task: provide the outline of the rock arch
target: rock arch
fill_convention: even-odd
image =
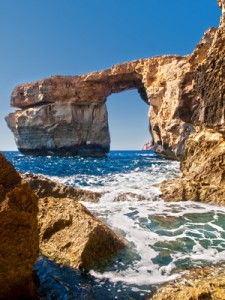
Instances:
[[[185,141],[193,130],[190,120],[192,113],[192,103],[197,101],[198,97],[193,89],[195,69],[204,60],[207,50],[210,46],[216,29],[210,29],[203,38],[192,54],[184,57],[175,55],[169,56],[162,56],[146,59],[142,59],[116,65],[109,69],[78,76],[54,76],[32,83],[21,84],[14,89],[11,99],[11,106],[21,109],[6,116],[6,122],[13,133],[19,150],[26,154],[51,155],[66,155],[99,156],[107,154],[110,148],[110,139],[107,110],[105,103],[110,94],[132,89],[137,89],[142,99],[150,105],[149,117],[155,150],[162,155],[172,158],[179,159],[183,154]],[[185,114],[185,120],[182,119]]]

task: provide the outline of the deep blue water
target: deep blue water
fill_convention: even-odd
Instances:
[[[37,174],[42,174],[50,176],[56,176],[61,177],[77,175],[97,176],[102,177],[114,174],[131,172],[138,168],[144,171],[149,169],[147,168],[156,163],[163,166],[167,164],[167,160],[160,158],[152,151],[111,151],[107,157],[97,158],[68,157],[34,156],[25,156],[16,151],[10,152],[2,152],[6,155],[7,159],[13,163],[17,170],[21,172],[31,172]],[[83,182],[79,182],[80,185],[84,184]]]
[[[225,262],[225,208],[191,202],[165,203],[160,199],[160,192],[156,184],[166,179],[179,175],[179,163],[158,157],[153,151],[111,151],[108,157],[103,158],[57,157],[43,157],[25,156],[17,152],[3,152],[20,172],[30,172],[47,176],[52,179],[73,186],[101,192],[105,192],[99,203],[83,203],[91,212],[99,217],[111,227],[122,235],[128,241],[128,247],[105,266],[97,266],[88,272],[82,272],[66,267],[62,267],[44,258],[39,259],[35,268],[42,282],[39,289],[41,299],[69,300],[76,299],[145,299],[154,291],[156,286],[179,276],[177,271],[192,267],[208,265]]]

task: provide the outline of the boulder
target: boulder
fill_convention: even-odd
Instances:
[[[38,210],[38,199],[27,184],[21,184],[21,178],[14,168],[11,163],[7,162],[4,156],[0,153],[0,241],[0,299],[9,300],[13,299],[15,300],[34,299],[36,296],[36,292],[33,273],[33,268],[38,257],[39,249],[39,242],[37,216]]]
[[[42,254],[47,257],[54,260],[58,263],[68,265],[75,268],[82,268],[86,269],[103,259],[108,258],[114,255],[123,248],[126,246],[123,240],[103,223],[92,215],[83,205],[78,202],[68,198],[59,199],[48,197],[39,199],[39,215],[38,217],[40,229],[40,249]]]

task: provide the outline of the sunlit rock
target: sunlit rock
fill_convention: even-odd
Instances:
[[[142,99],[150,106],[149,115],[150,129],[153,140],[155,151],[161,155],[178,160],[183,156],[185,142],[194,129],[190,121],[193,106],[192,102],[196,101],[196,94],[193,88],[195,69],[205,58],[207,51],[211,44],[215,29],[210,29],[197,46],[192,55],[182,57],[177,55],[161,56],[133,61],[116,65],[109,69],[80,76],[55,76],[32,83],[23,84],[15,88],[12,94],[11,106],[21,109],[6,116],[7,124],[14,134],[18,149],[25,154],[50,155],[59,155],[66,156],[70,155],[93,156],[99,156],[107,154],[110,148],[110,137],[108,125],[108,117],[106,105],[107,97],[113,93],[118,93],[126,90],[137,89]]]
[[[194,269],[183,278],[177,282],[169,284],[158,291],[157,294],[149,299],[156,300],[195,300],[204,299],[219,300],[225,299],[224,295],[225,285],[225,272],[224,268],[216,268]]]
[[[38,257],[39,249],[39,242],[37,216],[38,210],[38,198],[32,191],[27,184],[21,184],[21,179],[19,175],[13,167],[11,163],[7,162],[3,155],[0,153],[0,242],[0,300],[13,300],[36,299],[36,291],[33,279],[33,268]]]
[[[40,241],[40,247],[42,254],[52,259],[61,264],[65,264],[77,268],[87,268],[103,259],[107,258],[114,255],[126,245],[121,238],[105,225],[91,214],[83,205],[78,202],[68,198],[59,199],[48,197],[39,199],[39,211]]]
[[[219,28],[215,32],[211,46],[206,53],[206,57],[198,66],[195,72],[193,85],[196,96],[194,101],[189,103],[190,121],[194,127],[196,132],[190,136],[186,144],[184,155],[181,164],[181,169],[182,173],[180,178],[164,182],[161,186],[164,199],[169,201],[188,200],[192,200],[225,204],[225,191],[224,187],[225,177],[225,118],[225,78],[224,74],[225,64],[224,60],[225,52],[225,14],[224,9]],[[224,8],[224,1],[218,1],[220,6]],[[186,119],[182,115],[181,119]]]
[[[76,200],[74,201],[94,202],[98,202],[101,196],[101,193],[75,188],[53,181],[41,175],[27,174],[28,173],[24,174],[21,174],[22,179],[29,184],[30,188],[36,193],[38,197],[43,198],[43,197],[66,198],[70,198]]]

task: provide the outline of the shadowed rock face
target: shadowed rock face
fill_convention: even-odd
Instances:
[[[37,216],[38,210],[38,198],[32,191],[27,184],[21,184],[21,178],[14,168],[11,163],[7,162],[4,156],[0,153],[0,242],[0,300],[9,300],[13,299],[17,300],[34,299],[36,295],[36,293],[32,275],[34,265],[38,256],[39,248],[39,242]]]

